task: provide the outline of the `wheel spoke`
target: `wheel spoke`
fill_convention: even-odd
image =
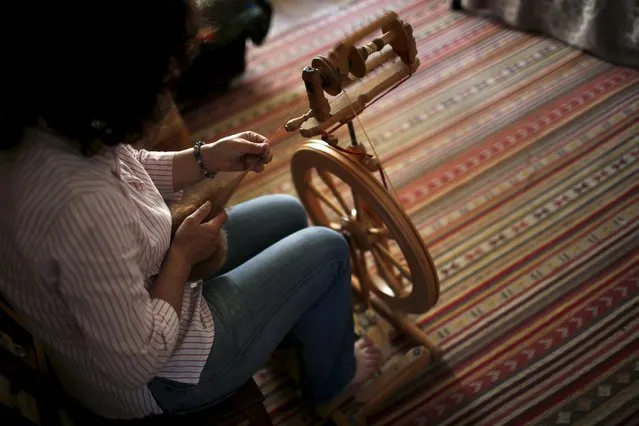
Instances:
[[[309,184],[309,188],[312,193],[334,211],[339,217],[343,217],[344,216],[344,212],[340,211],[340,207],[332,201],[329,199],[314,186]]]
[[[351,210],[345,201],[335,184],[331,176],[326,172],[318,169],[317,172],[319,176],[326,185],[330,190],[335,198],[344,210],[345,214],[348,216]]]
[[[367,232],[370,235],[376,236],[381,238],[394,240],[395,239],[393,235],[385,228],[374,227],[368,229]]]
[[[351,253],[351,257],[353,262],[353,271],[359,279],[362,291],[367,292],[372,292],[374,288],[374,284],[368,270],[365,258],[363,256],[362,252],[358,251],[354,246],[350,240],[349,243],[349,248]]]
[[[391,238],[383,238],[377,241],[377,242],[381,247],[385,249],[386,253],[391,256],[391,261],[397,259],[391,254],[389,244],[389,240],[394,239],[391,234],[389,237]],[[393,275],[396,280],[398,280],[401,284],[402,280],[402,273],[398,272],[397,272],[392,268],[390,268]],[[384,230],[388,232],[389,234],[391,233],[384,228]],[[372,250],[373,252],[376,250]]]
[[[391,253],[379,243],[375,242],[373,247],[373,251],[378,251],[385,259],[391,263],[398,269],[402,276],[408,280],[412,282],[412,278],[409,270],[406,269]]]
[[[368,262],[367,262],[365,257],[365,253],[360,250],[356,250],[359,260],[360,268],[362,272],[366,279],[366,282],[370,285],[371,289],[374,285],[368,266]]]
[[[352,194],[357,215],[356,220],[361,223],[365,223],[368,222],[372,224],[376,224],[376,222],[372,216],[366,211],[365,204],[357,194],[352,190]]]
[[[341,232],[343,229],[342,225],[339,223],[332,221],[328,224],[328,227],[335,231]]]
[[[354,204],[354,208],[356,216],[355,216],[354,220],[359,221],[361,220],[361,214],[362,204],[360,199],[351,186],[351,191]]]
[[[387,265],[376,250],[373,250],[372,252],[377,268],[380,273],[382,277],[393,291],[396,296],[403,296],[405,292],[402,284],[400,280],[390,271],[388,269]]]

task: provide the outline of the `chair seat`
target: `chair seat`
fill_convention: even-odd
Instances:
[[[139,419],[123,420],[115,420],[98,417],[77,406],[73,407],[69,413],[76,426],[84,425],[109,426],[167,426],[171,425],[206,426],[219,425],[219,426],[244,424],[249,425],[272,425],[271,421],[263,404],[264,398],[255,381],[251,379],[238,389],[216,404],[200,410],[183,414],[170,414],[154,415]]]

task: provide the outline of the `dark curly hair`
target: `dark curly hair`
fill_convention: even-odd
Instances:
[[[197,23],[190,0],[94,0],[79,2],[34,0],[14,3],[10,18],[21,31],[8,30],[4,24],[0,42],[3,46],[4,90],[0,98],[0,130],[5,133],[0,139],[0,149],[11,149],[20,144],[24,129],[42,120],[49,128],[77,144],[86,156],[95,153],[103,145],[112,146],[122,143],[133,143],[141,138],[147,126],[158,120],[158,97],[171,88],[171,83],[189,64],[194,52]]]

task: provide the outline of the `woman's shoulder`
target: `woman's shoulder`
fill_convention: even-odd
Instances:
[[[0,196],[9,203],[1,210],[18,225],[23,222],[46,224],[51,222],[64,209],[73,209],[74,205],[83,204],[98,194],[105,199],[118,200],[122,195],[111,171],[115,160],[106,153],[93,157],[84,156],[63,140],[41,131],[30,129],[25,135],[23,142],[15,151],[4,154],[0,168],[0,179],[8,184],[2,186]]]
[[[14,151],[5,156],[3,167],[4,171],[10,175],[12,183],[29,191],[35,191],[46,192],[60,188],[67,192],[93,185],[111,185],[109,177],[114,163],[112,156],[105,152],[92,157],[84,156],[74,147],[61,138],[36,129],[29,129],[25,134],[22,144]]]

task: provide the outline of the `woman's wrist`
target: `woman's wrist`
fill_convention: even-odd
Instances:
[[[198,166],[202,173],[205,178],[214,178],[218,171],[208,168],[204,162],[202,158],[202,154],[201,149],[204,145],[204,141],[199,140],[194,143],[193,151],[194,157]]]
[[[180,191],[203,180],[205,177],[196,159],[195,150],[194,148],[188,148],[177,153],[174,158],[173,165],[174,187],[175,191]],[[207,166],[207,169],[213,172],[218,172],[218,171]]]
[[[172,246],[171,245],[166,256],[165,265],[168,266],[177,273],[189,275],[192,267],[191,263],[183,253],[182,251]]]
[[[191,272],[191,266],[186,257],[182,255],[180,251],[170,248],[157,278],[150,289],[150,297],[163,300],[171,305],[179,317],[181,313],[183,293],[184,286]]]

